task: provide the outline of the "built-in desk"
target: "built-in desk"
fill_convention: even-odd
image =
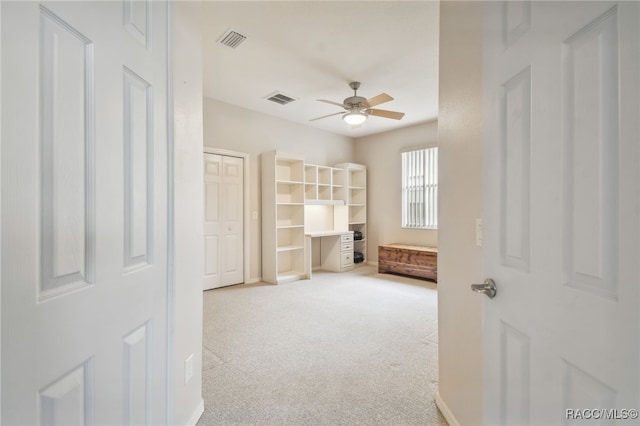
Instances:
[[[306,256],[305,263],[306,275],[310,280],[313,267],[312,238],[320,238],[320,269],[335,272],[342,272],[348,270],[353,269],[354,265],[353,260],[353,231],[321,231],[305,233],[305,248]]]

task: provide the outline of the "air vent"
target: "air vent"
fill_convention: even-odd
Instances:
[[[223,35],[218,41],[222,44],[231,48],[236,48],[245,41],[247,37],[233,30],[229,30],[223,34]]]
[[[278,92],[274,93],[276,94],[269,95],[266,99],[273,102],[277,103],[281,105],[285,105],[296,100],[293,98]]]

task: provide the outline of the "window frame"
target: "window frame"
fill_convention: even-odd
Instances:
[[[402,195],[401,208],[401,228],[408,229],[438,230],[438,146],[432,146],[407,150],[401,153],[401,191]]]

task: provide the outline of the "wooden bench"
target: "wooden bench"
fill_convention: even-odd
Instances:
[[[437,282],[437,248],[394,243],[379,245],[378,250],[378,273],[393,273],[432,280]]]

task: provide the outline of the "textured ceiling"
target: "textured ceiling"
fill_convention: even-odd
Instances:
[[[207,1],[203,3],[204,25],[204,94],[208,97],[245,108],[354,138],[399,128],[436,118],[438,106],[438,38],[439,2],[429,1]],[[347,84],[351,81],[361,81],[359,96],[370,98],[383,92],[392,96],[395,100],[379,105],[375,108],[404,112],[402,121],[372,116],[358,129],[351,129],[338,115],[313,122],[309,119],[342,111],[340,107],[319,102],[315,99],[325,99],[340,103],[354,93]],[[231,29],[248,37],[235,50],[217,42],[225,32]],[[265,100],[275,92],[280,92],[297,100],[285,106]]]

